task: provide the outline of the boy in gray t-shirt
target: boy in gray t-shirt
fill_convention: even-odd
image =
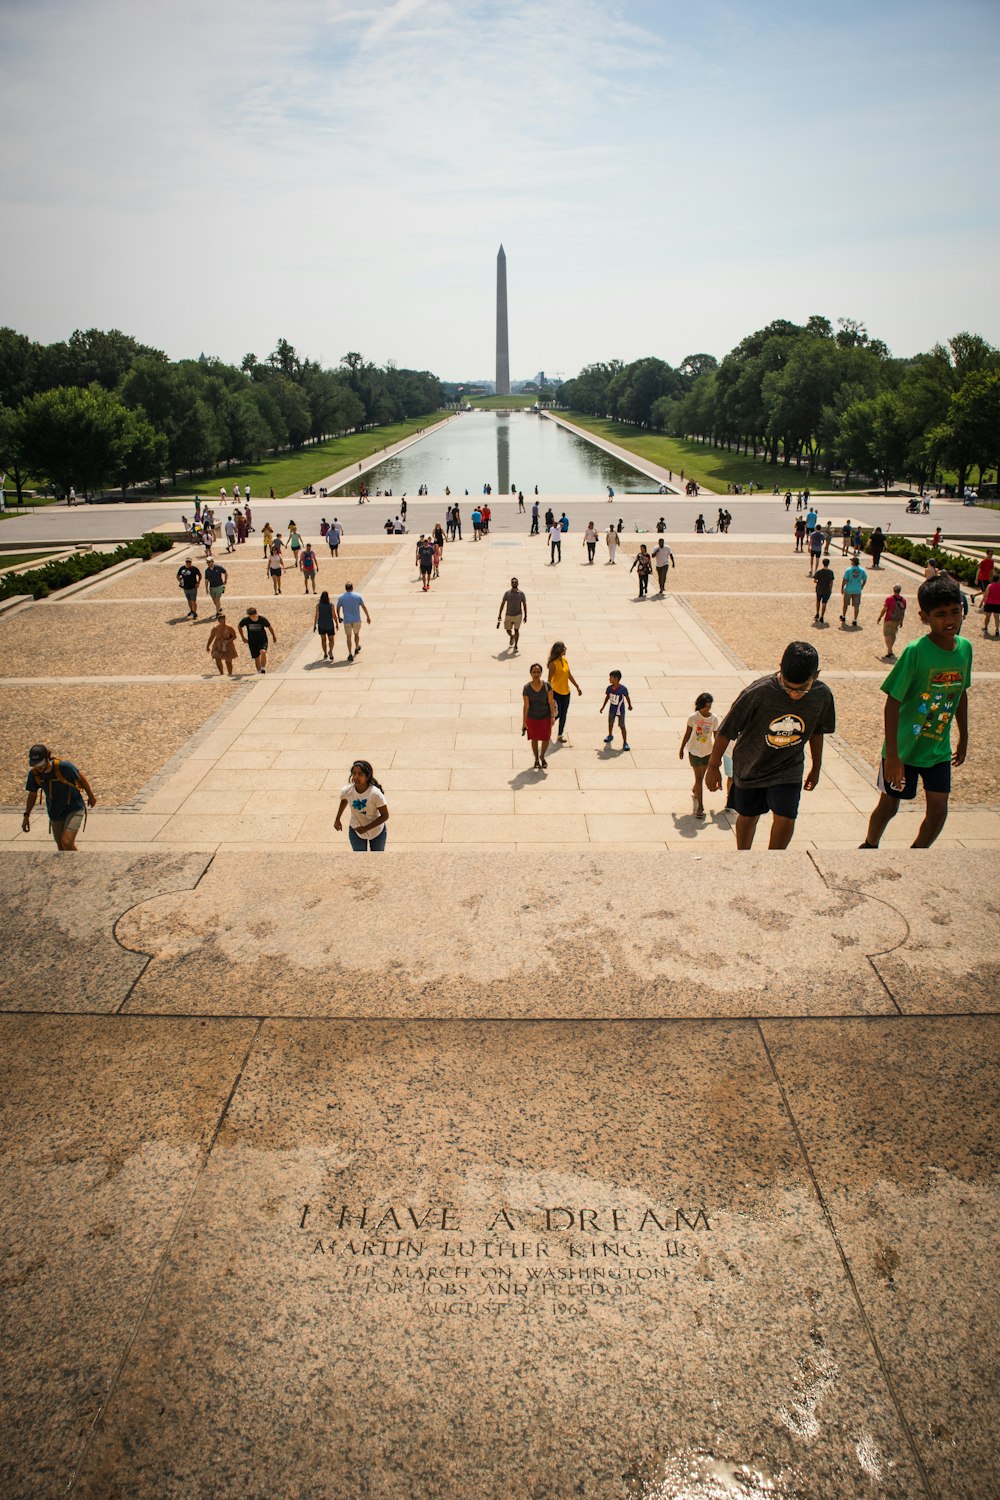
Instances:
[[[751,849],[759,817],[770,810],[773,817],[769,849],[786,849],[794,832],[801,790],[812,791],[819,782],[824,734],[835,731],[835,707],[832,691],[818,680],[819,660],[815,647],[805,642],[793,642],[785,649],[778,672],[759,679],[738,695],[718,729],[704,781],[710,792],[721,789],[721,761],[733,740],[733,784],[727,804],[737,812],[736,836],[738,849]],[[805,742],[809,745],[811,765],[803,783]]]

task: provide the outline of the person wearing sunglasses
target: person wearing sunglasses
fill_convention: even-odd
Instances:
[[[759,818],[770,811],[772,818],[769,849],[787,849],[793,835],[802,790],[811,791],[819,784],[824,735],[835,731],[835,705],[831,689],[818,680],[819,660],[815,646],[805,642],[792,642],[785,648],[778,671],[761,678],[743,690],[731,706],[717,732],[705,776],[705,786],[712,792],[722,788],[721,763],[732,742],[733,782],[727,805],[737,812],[736,833],[737,849],[751,849]],[[805,746],[809,746],[811,761],[809,772],[805,773]]]

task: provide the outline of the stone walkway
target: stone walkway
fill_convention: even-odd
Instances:
[[[562,564],[549,566],[547,543],[523,535],[446,547],[441,577],[425,595],[418,584],[411,536],[377,564],[362,588],[374,623],[364,628],[362,654],[348,665],[339,636],[335,664],[318,661],[318,638],[307,636],[273,675],[250,679],[208,733],[195,738],[133,812],[99,808],[88,823],[84,844],[134,849],[151,844],[198,851],[281,846],[324,849],[345,841],[332,824],[351,760],[369,758],[386,788],[390,809],[389,850],[451,845],[482,850],[613,849],[732,850],[733,838],[722,794],[708,795],[704,823],[692,816],[689,767],[677,757],[683,727],[698,691],[712,691],[719,714],[756,672],[745,669],[697,617],[699,592],[638,601],[627,554],[608,567],[603,541],[590,568],[579,532],[566,536]],[[856,848],[874,800],[871,771],[845,747],[832,740],[826,747],[821,786],[803,797],[794,848]],[[531,660],[544,661],[555,638],[566,640],[571,666],[584,691],[570,706],[567,745],[551,747],[547,774],[536,773],[520,733],[522,688]],[[635,705],[629,726],[630,752],[604,745],[603,692],[610,668],[620,668]],[[1000,816],[995,809],[955,807],[941,845],[1000,847]],[[496,620],[500,597],[514,574],[528,596],[529,617],[519,657],[512,656]],[[0,815],[0,839],[12,847],[46,847],[44,819],[25,837],[15,814]],[[675,588],[709,555],[691,539],[677,542],[678,569],[669,575]],[[920,809],[908,808],[889,826],[887,847],[911,843]],[[117,610],[123,602],[94,591],[75,604]],[[874,679],[866,657],[857,672],[825,674],[831,682]],[[159,568],[173,575],[175,559],[142,568],[155,596]],[[732,559],[746,559],[754,544],[733,538]],[[189,675],[130,680],[189,682]]]

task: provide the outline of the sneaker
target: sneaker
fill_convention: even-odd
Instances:
[[[630,746],[626,741],[621,748],[626,752],[630,750]]]
[[[609,735],[605,737],[604,742],[605,744],[609,744],[613,742],[613,735]]]
[[[359,643],[356,647],[355,654],[356,655],[360,654],[361,650],[362,649],[360,644]]]
[[[354,658],[354,653],[349,653],[346,659],[350,662],[353,662]]]
[[[261,676],[262,675],[266,675],[266,667],[262,667],[260,671]]]

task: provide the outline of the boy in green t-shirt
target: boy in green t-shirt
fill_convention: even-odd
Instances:
[[[914,800],[919,778],[924,784],[926,812],[912,847],[927,848],[937,839],[947,819],[952,765],[961,766],[967,757],[968,717],[967,690],[971,681],[972,647],[960,633],[963,620],[961,590],[946,574],[926,580],[918,590],[919,616],[930,632],[908,643],[881,688],[886,695],[884,719],[885,733],[878,783],[881,798],[872,812],[863,848],[876,848],[885,829],[898,810],[900,800]],[[958,742],[953,755],[951,744],[951,725],[954,718],[958,727]]]

